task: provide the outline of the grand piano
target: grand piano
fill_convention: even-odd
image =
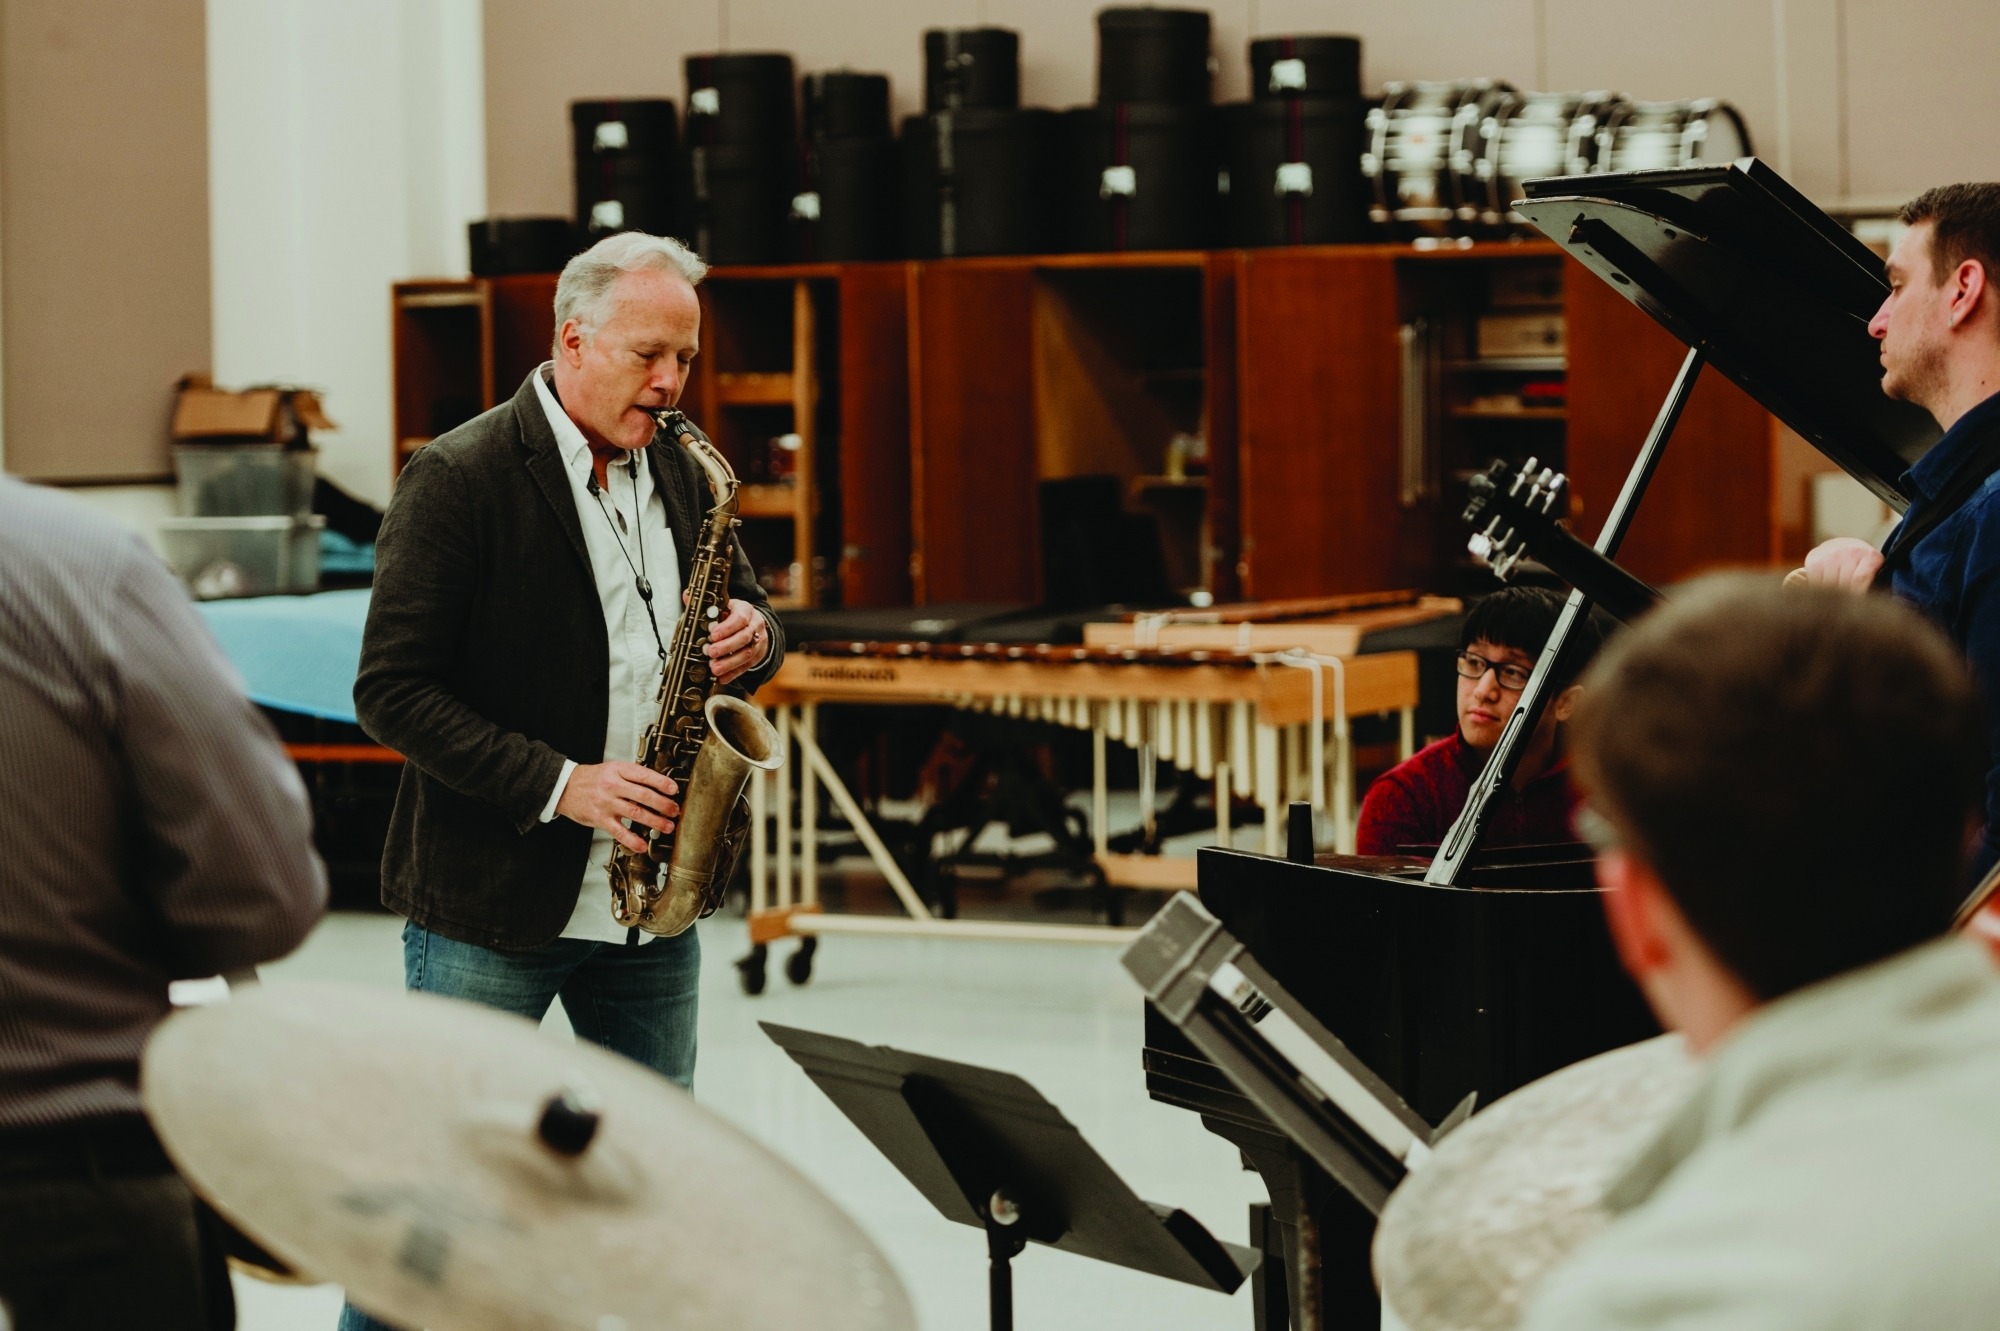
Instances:
[[[1594,602],[1623,619],[1642,613],[1660,594],[1615,566],[1615,555],[1697,377],[1707,366],[1724,374],[1898,511],[1907,506],[1903,474],[1939,437],[1928,414],[1880,394],[1878,353],[1866,326],[1887,292],[1881,261],[1762,163],[1748,158],[1729,165],[1531,181],[1519,210],[1569,253],[1687,344],[1687,358],[1600,533],[1588,544],[1556,520],[1562,477],[1494,475],[1467,513],[1490,563],[1503,572],[1525,553],[1543,562],[1576,587],[1509,724],[1456,823],[1431,860],[1324,857],[1300,863],[1218,848],[1199,852],[1199,897],[1271,976],[1432,1124],[1474,1091],[1482,1104],[1578,1059],[1652,1035],[1658,1028],[1617,962],[1603,921],[1588,850],[1576,845],[1489,853],[1478,845],[1487,807],[1510,778],[1546,701],[1552,669]],[[1367,1260],[1374,1217],[1313,1163],[1149,1004],[1143,1064],[1151,1097],[1199,1113],[1205,1126],[1238,1146],[1270,1190],[1268,1231],[1251,1235],[1267,1254],[1257,1302],[1258,1331],[1376,1328],[1380,1315]]]

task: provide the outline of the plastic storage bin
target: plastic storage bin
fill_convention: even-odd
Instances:
[[[159,531],[166,560],[199,600],[316,591],[319,580],[320,535],[325,525],[324,515],[299,516],[180,517],[162,520]]]
[[[183,517],[289,516],[303,518],[311,513],[317,458],[316,449],[289,449],[279,444],[177,445],[173,448],[178,487],[178,504]]]

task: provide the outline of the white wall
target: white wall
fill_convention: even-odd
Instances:
[[[325,389],[327,411],[341,428],[322,437],[321,471],[336,483],[378,504],[387,502],[391,476],[392,420],[389,283],[413,276],[461,276],[467,270],[465,224],[486,212],[481,12],[478,0],[207,0],[214,374],[224,387],[283,381]]]

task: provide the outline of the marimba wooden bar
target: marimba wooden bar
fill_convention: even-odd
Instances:
[[[1108,852],[1106,746],[1115,740],[1139,751],[1142,809],[1150,806],[1158,761],[1215,781],[1218,839],[1227,841],[1232,799],[1254,799],[1264,812],[1263,850],[1279,854],[1286,803],[1304,798],[1325,815],[1337,851],[1353,850],[1355,777],[1350,721],[1357,716],[1400,713],[1402,754],[1413,750],[1418,663],[1411,651],[1348,656],[1304,652],[1175,651],[1131,648],[1041,648],[859,644],[809,645],[792,653],[756,700],[771,711],[789,759],[785,769],[753,786],[751,941],[762,944],[789,934],[847,930],[1113,942],[1132,931],[1097,927],[935,919],[816,742],[817,712],[822,704],[947,705],[1091,732],[1093,753],[1092,824],[1098,866],[1112,886],[1166,890],[1193,886],[1194,861]],[[823,789],[849,822],[906,911],[907,919],[836,917],[819,912],[816,789]],[[780,829],[775,854],[766,841],[766,810]],[[792,805],[798,799],[798,854],[794,856]]]

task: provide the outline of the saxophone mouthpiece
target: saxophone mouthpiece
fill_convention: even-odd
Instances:
[[[687,419],[684,413],[673,407],[644,408],[655,421],[658,428],[665,431],[677,442],[688,429]]]

